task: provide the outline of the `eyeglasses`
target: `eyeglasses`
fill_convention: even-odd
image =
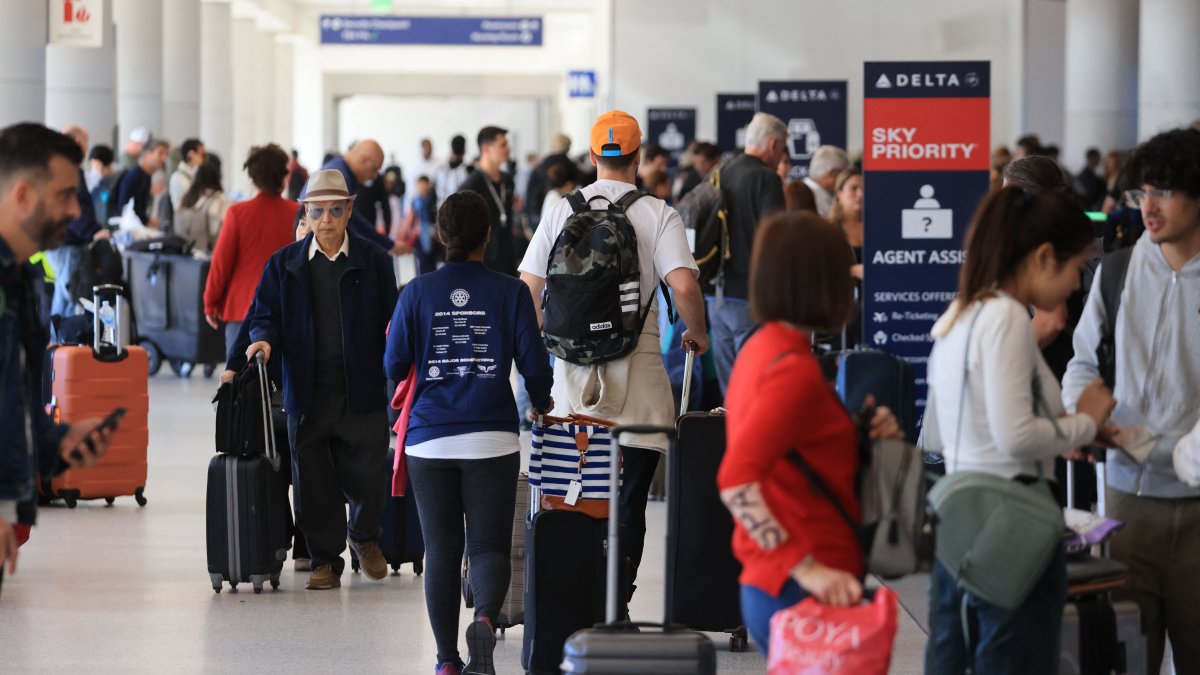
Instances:
[[[313,205],[306,206],[308,217],[314,220],[321,220],[327,211],[332,219],[339,219],[344,216],[347,207],[344,205],[338,205],[329,207]]]
[[[1172,190],[1153,188],[1149,190],[1134,189],[1125,191],[1123,194],[1125,204],[1131,208],[1140,209],[1142,202],[1147,199],[1152,199],[1160,206],[1165,202],[1169,200],[1172,195]]]

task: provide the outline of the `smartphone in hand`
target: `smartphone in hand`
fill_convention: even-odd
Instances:
[[[91,434],[96,432],[111,431],[115,431],[120,421],[129,411],[123,407],[119,407],[115,409],[106,417],[102,421],[77,447],[71,450],[70,455],[72,460],[80,462],[84,461],[83,448],[85,444],[91,447]]]

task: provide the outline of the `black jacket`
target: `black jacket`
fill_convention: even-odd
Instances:
[[[728,214],[731,257],[725,267],[725,296],[745,300],[748,295],[748,280],[751,252],[757,227],[763,218],[784,208],[785,204],[782,184],[773,167],[767,167],[758,157],[742,154],[727,162],[721,169],[721,188]]]

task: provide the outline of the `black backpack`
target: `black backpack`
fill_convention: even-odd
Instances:
[[[549,352],[556,357],[577,365],[586,366],[620,358],[634,350],[654,297],[643,304],[636,233],[626,214],[629,207],[646,193],[635,189],[614,202],[600,195],[587,200],[579,190],[566,196],[572,211],[555,241],[549,257],[543,306],[544,318],[544,341]],[[598,199],[608,202],[606,209],[592,209],[589,202]]]
[[[72,300],[77,302],[81,298],[91,299],[93,295],[93,287],[100,285],[123,285],[123,276],[124,272],[122,256],[117,248],[110,240],[102,239],[91,242],[84,250],[83,258],[68,283],[68,291]]]
[[[702,182],[686,194],[675,207],[693,238],[693,255],[700,272],[699,281],[702,291],[707,294],[714,294],[723,283],[724,266],[731,256],[728,217],[720,182],[719,168],[714,168],[709,179]]]
[[[1121,302],[1121,296],[1125,286],[1125,282],[1134,247],[1127,247],[1112,251],[1103,257],[1100,269],[1099,291],[1104,302],[1107,316],[1100,342],[1097,348],[1097,355],[1100,374],[1110,391],[1115,385],[1116,367],[1116,354],[1115,335],[1117,315]]]

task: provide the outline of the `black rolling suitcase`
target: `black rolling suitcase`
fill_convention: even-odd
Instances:
[[[165,359],[177,375],[189,375],[192,365],[202,365],[206,377],[211,376],[217,365],[226,360],[224,332],[209,325],[204,317],[203,298],[210,262],[187,255],[174,255],[161,251],[143,251],[125,250],[126,274],[138,329],[139,344],[147,349],[150,361],[150,374],[154,375]]]
[[[404,497],[391,496],[395,451],[389,448],[386,463],[385,475],[387,496],[380,522],[381,526],[378,543],[384,557],[394,574],[399,574],[401,565],[411,563],[415,574],[422,575],[425,550],[418,511],[410,478],[407,484]],[[354,552],[351,548],[351,567],[354,572],[360,572],[361,565]]]
[[[675,535],[667,551],[668,579],[674,590],[671,615],[674,621],[695,630],[731,633],[730,651],[740,651],[746,648],[747,638],[742,621],[739,578],[743,567],[733,555],[731,544],[734,527],[732,517],[720,498],[716,478],[725,450],[725,410],[688,413],[684,404],[676,424],[677,440],[675,452],[669,453],[668,527]],[[683,401],[688,400],[694,352],[688,351],[683,387]]]
[[[564,646],[562,668],[564,672],[612,675],[630,674],[653,675],[663,674],[716,675],[716,659],[714,646],[707,637],[672,622],[673,595],[672,570],[668,567],[663,624],[635,623],[618,621],[619,531],[616,521],[619,471],[614,462],[610,475],[610,512],[608,538],[609,561],[607,567],[607,583],[605,623],[594,628],[579,631],[570,637]],[[623,433],[647,434],[662,433],[675,440],[675,429],[645,425],[631,425],[613,428],[613,438],[618,440]],[[672,548],[676,534],[668,525],[668,551]]]
[[[253,367],[257,369],[257,383],[262,387],[257,397],[242,397],[236,405],[244,409],[234,414],[241,421],[256,415],[265,444],[265,454],[217,454],[209,464],[206,504],[206,530],[208,569],[214,591],[219,593],[227,580],[234,590],[239,583],[251,583],[258,594],[268,580],[276,589],[290,542],[290,509],[287,496],[287,481],[282,472],[271,416],[269,382],[262,359],[257,359]]]

